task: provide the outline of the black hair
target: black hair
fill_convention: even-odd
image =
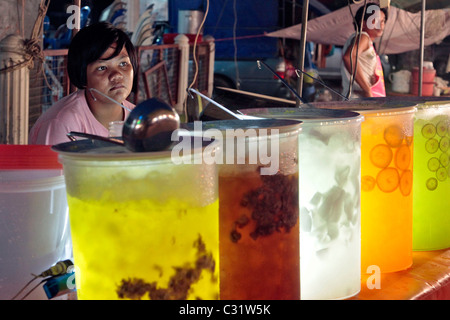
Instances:
[[[379,8],[381,7],[377,4],[373,3],[368,3],[366,6],[364,5],[359,8],[355,14],[353,23],[355,30],[360,30],[361,28],[361,21],[367,22],[368,18],[373,14],[372,10],[374,5],[377,8],[374,10],[381,10],[385,15],[385,19],[387,22],[388,16],[388,12],[387,8]],[[364,15],[364,8],[366,9]]]
[[[137,78],[138,60],[136,50],[127,34],[122,30],[106,22],[100,22],[85,27],[79,30],[72,40],[69,47],[68,54],[67,69],[70,81],[75,86],[80,89],[84,88],[87,84],[87,66],[91,63],[99,59],[113,43],[117,44],[115,51],[108,59],[116,57],[121,51],[125,47],[130,58],[134,73],[133,86],[133,90],[135,89]]]

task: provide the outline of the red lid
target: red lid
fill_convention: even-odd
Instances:
[[[62,165],[58,161],[58,154],[52,150],[50,145],[10,145],[0,144],[0,170],[15,169],[62,169]]]

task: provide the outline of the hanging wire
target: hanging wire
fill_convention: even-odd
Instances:
[[[21,299],[22,300],[24,300],[26,298],[36,289],[43,283],[49,280],[50,279],[44,279],[42,280],[27,292]]]
[[[207,0],[207,4],[205,14],[196,34],[193,47],[193,57],[195,68],[194,75],[193,79],[191,83],[188,87],[187,90],[189,91],[193,86],[197,80],[198,74],[198,63],[196,55],[196,51],[198,38],[201,31],[206,20],[209,10],[209,0]],[[184,111],[183,111],[186,116],[186,120],[188,116],[187,107],[187,95],[186,98],[184,102]]]
[[[38,275],[32,274],[33,278],[15,295],[10,300],[15,300],[22,292],[38,278],[44,278],[40,282],[28,291],[21,299],[22,300],[28,296],[37,288],[43,283],[54,277],[62,275],[68,273],[70,269],[69,267],[73,266],[72,260],[63,260],[65,261],[60,261],[50,268],[42,272]]]
[[[37,276],[35,275],[19,292],[14,296],[10,299],[13,300],[15,300],[30,284],[36,280],[39,276]],[[30,290],[32,291],[35,289]]]
[[[350,0],[348,0],[348,7],[354,23],[356,27],[355,37],[352,46],[350,53],[350,66],[351,68],[348,92],[346,96],[347,99],[350,99],[351,94],[355,79],[357,70],[358,59],[359,53],[359,46],[362,30],[363,23],[366,12],[367,0],[359,0],[360,1],[353,0],[354,3],[359,4],[364,1],[364,10],[361,19],[359,29],[357,24],[356,19],[351,9]],[[355,48],[356,44],[355,66],[353,69],[353,60],[352,55]]]
[[[233,37],[234,55],[234,59],[236,78],[236,83],[237,89],[240,89],[240,81],[239,70],[237,62],[237,46],[236,37],[237,21],[237,17],[236,0],[234,0],[233,3],[234,22],[233,25]]]

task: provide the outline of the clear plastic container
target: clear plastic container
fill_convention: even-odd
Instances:
[[[414,159],[414,202],[413,207],[414,211],[413,220],[413,250],[436,250],[450,247],[450,131],[450,101],[441,103],[435,102],[419,103],[416,115],[414,129],[415,148]]]
[[[361,124],[363,117],[355,112],[332,110],[300,108],[262,108],[240,110],[243,114],[268,118],[298,119],[302,121],[302,131],[299,137],[299,187],[300,215],[301,299],[343,299],[357,294],[360,290],[360,189],[359,191],[361,144]]]
[[[65,175],[72,233],[77,293],[79,299],[219,299],[219,228],[217,186],[217,173],[215,165],[204,163],[194,164],[193,157],[207,148],[200,144],[200,148],[188,147],[187,152],[176,155],[170,151],[131,153],[123,147],[97,141],[80,140],[55,146],[55,150],[59,152]],[[174,160],[181,162],[175,165]]]
[[[231,120],[199,122],[198,134],[205,136],[214,134],[216,139],[220,137],[222,151],[217,159],[219,172],[220,258],[220,277],[221,299],[228,300],[296,300],[300,299],[298,180],[298,139],[301,121],[265,119],[267,120]]]

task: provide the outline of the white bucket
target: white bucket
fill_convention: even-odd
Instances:
[[[33,278],[33,274],[38,275],[61,260],[70,259],[72,254],[70,231],[64,177],[61,169],[17,170],[0,170],[0,300],[8,300],[12,298]],[[27,299],[48,299],[41,285],[28,295]],[[21,299],[43,279],[39,277],[29,285],[17,299]]]
[[[407,70],[400,70],[400,71],[393,73],[390,74],[388,78],[392,84],[392,89],[394,92],[405,93],[409,93],[410,89],[411,73],[411,71]]]

